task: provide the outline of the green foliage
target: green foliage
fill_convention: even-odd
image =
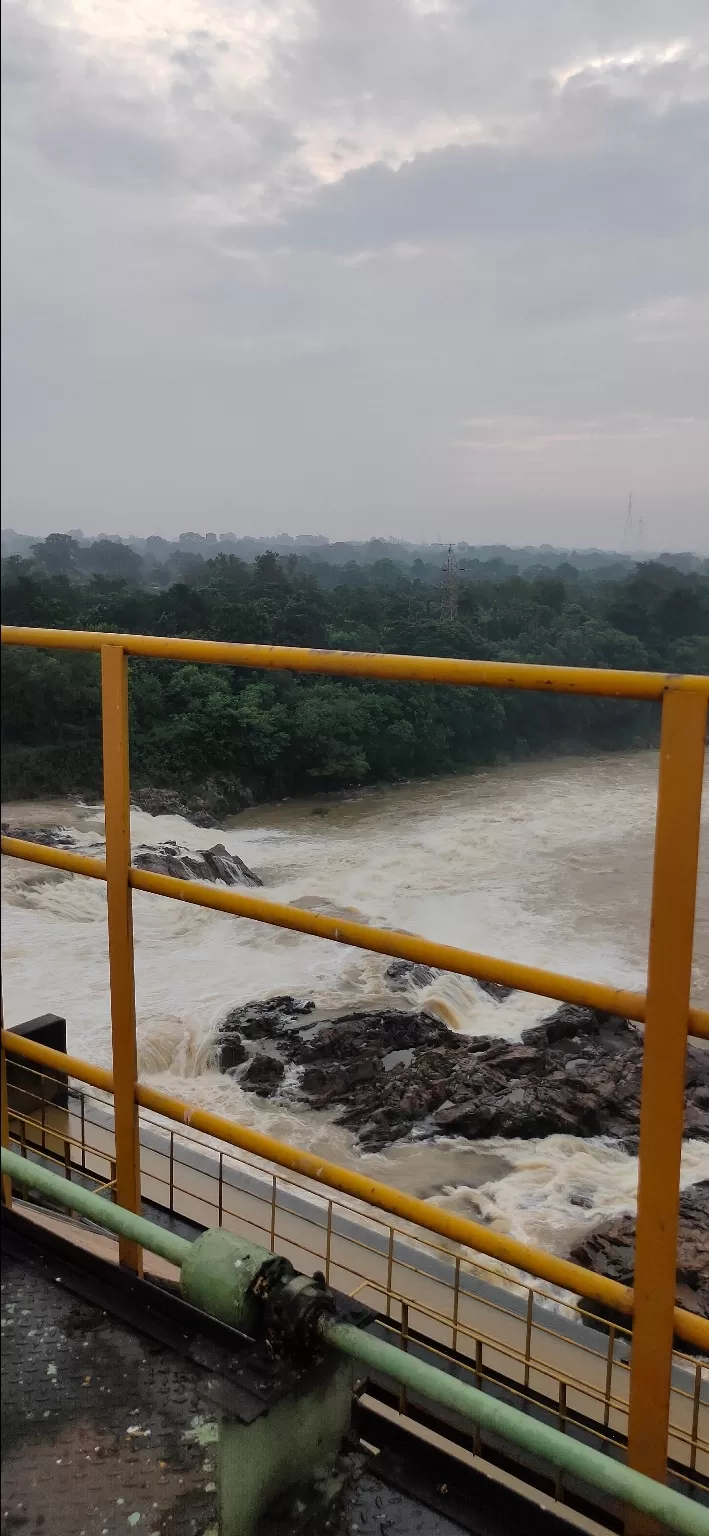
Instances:
[[[179,578],[168,585],[137,585],[134,552],[103,540],[85,549],[64,535],[36,547],[32,560],[8,559],[2,568],[5,623],[179,635],[254,643],[693,672],[709,670],[709,575],[676,570],[664,563],[642,565],[615,583],[565,565],[527,579],[496,562],[470,561],[460,580],[457,620],[451,624],[440,619],[440,593],[421,579],[418,559],[408,575],[389,558],[324,568],[323,580],[296,557],[261,553],[252,565],[224,552],[206,563],[186,554],[173,557]],[[514,755],[649,743],[656,738],[657,710],[618,701],[365,681],[140,660],[131,663],[130,690],[133,781],[196,790],[208,780],[237,801],[245,786],[258,799],[453,771]],[[101,791],[100,669],[96,656],[5,647],[2,658],[3,795],[12,796]]]

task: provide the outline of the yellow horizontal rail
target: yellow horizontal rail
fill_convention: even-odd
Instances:
[[[617,1282],[434,1205],[261,1133],[137,1082],[135,1089],[136,1102],[142,1107],[352,1197],[392,1215],[568,1291],[627,1314],[633,1313],[633,1291]],[[113,1073],[3,1029],[2,1042],[7,1053],[41,1065],[112,1094]],[[709,1354],[709,1321],[676,1307],[674,1315],[675,1333],[685,1341]]]
[[[394,681],[488,687],[660,701],[668,688],[709,695],[709,676],[489,661],[257,645],[141,635],[8,626],[1,627],[3,644],[97,652],[107,645],[115,645],[128,655],[264,669],[283,670]]]
[[[406,959],[479,980],[495,982],[537,995],[596,1009],[641,1023],[645,1019],[646,1000],[645,995],[431,941],[419,936],[379,928],[347,919],[334,918],[216,886],[165,876],[130,867],[129,880],[133,888],[238,916],[402,959]],[[2,853],[34,863],[106,880],[106,861],[22,840],[2,836]],[[709,1039],[709,1010],[692,1007],[689,1013],[689,1033],[696,1037]]]
[[[107,877],[106,861],[102,859],[87,856],[2,834],[1,841],[1,851],[5,855],[48,867],[105,881]]]

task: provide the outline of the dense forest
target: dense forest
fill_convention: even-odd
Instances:
[[[11,555],[2,562],[3,622],[11,624],[127,631],[235,641],[709,673],[709,570],[705,561],[680,571],[664,560],[609,571],[609,559],[592,569],[532,560],[523,571],[499,557],[458,561],[454,617],[442,603],[440,560],[418,556],[329,563],[327,547],[307,554],[264,551],[249,562],[219,549],[212,559],[177,553],[179,579],[154,579],[144,556],[125,545],[99,540],[86,549],[67,535],[54,535],[25,555]],[[651,744],[657,737],[657,710],[615,701],[334,679],[140,660],[130,663],[132,782],[177,790],[188,804],[206,796],[217,812],[258,800],[455,771],[527,755]],[[95,656],[5,647],[2,658],[3,797],[101,793],[99,663]]]

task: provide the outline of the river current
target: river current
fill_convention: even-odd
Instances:
[[[358,917],[471,949],[621,985],[644,988],[658,754],[640,752],[517,764],[459,777],[256,808],[231,819],[223,829],[200,830],[181,818],[132,813],[133,841],[152,845],[170,839],[192,850],[223,842],[262,877],[267,898]],[[562,1251],[600,1217],[634,1208],[637,1160],[603,1141],[557,1136],[531,1141],[401,1143],[380,1154],[359,1155],[349,1132],[333,1124],[333,1115],[302,1110],[286,1088],[279,1104],[258,1099],[209,1068],[209,1049],[221,1017],[236,1004],[281,993],[310,997],[325,1013],[374,1004],[426,1007],[457,1030],[514,1038],[557,1005],[519,992],[497,1004],[466,978],[448,976],[404,996],[391,994],[384,979],[387,958],[137,892],[134,898],[136,993],[141,1076],[156,1086],[465,1212],[534,1243]],[[111,1061],[104,887],[101,883],[3,859],[2,948],[5,1019],[11,1025],[48,1011],[67,1016],[69,1050],[101,1065]],[[55,801],[8,804],[2,818],[28,825],[64,824],[88,847],[103,836],[102,808]],[[709,1003],[709,793],[705,797],[695,952],[694,1001]],[[709,1146],[692,1141],[684,1148],[683,1183],[709,1177]]]

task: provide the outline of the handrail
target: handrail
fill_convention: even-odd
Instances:
[[[137,1085],[131,888],[144,890],[388,954],[428,960],[433,965],[639,1019],[644,1022],[633,1341],[631,1368],[628,1450],[630,1465],[661,1480],[666,1474],[687,1031],[707,1039],[707,1012],[692,1008],[690,996],[709,676],[673,674],[252,645],[179,638],[10,626],[1,630],[4,644],[100,653],[106,853],[105,862],[55,850],[4,845],[17,857],[106,879],[118,1202],[137,1212],[140,1199],[140,1148],[136,1107],[147,1091]],[[400,682],[520,689],[559,694],[657,701],[661,703],[659,770],[646,997],[436,944],[421,938],[331,918],[228,891],[183,882],[130,867],[128,661],[140,657]],[[140,1249],[123,1239],[120,1258],[140,1273]]]
[[[442,1237],[525,1272],[558,1287],[622,1313],[633,1315],[633,1289],[583,1267],[496,1231],[484,1225],[328,1161],[318,1155],[306,1151],[138,1082],[134,1091],[137,1104],[180,1125],[185,1125],[359,1200]],[[114,1078],[110,1070],[90,1064],[7,1030],[2,1030],[2,1044],[9,1054],[51,1069],[112,1094]],[[709,1354],[709,1321],[678,1307],[674,1314],[674,1332],[686,1342]]]
[[[481,1390],[355,1326],[322,1314],[317,1324],[320,1337],[327,1345],[456,1413],[545,1461],[584,1480],[587,1484],[659,1519],[682,1536],[709,1536],[709,1514],[685,1495],[667,1488],[554,1428],[540,1423],[521,1410],[498,1401]],[[209,1256],[200,1254],[201,1242],[210,1241],[218,1235],[210,1232],[191,1242],[70,1182],[47,1169],[3,1148],[1,1158],[3,1173],[111,1231],[128,1237],[180,1268],[183,1293],[193,1303],[220,1316],[225,1299],[233,1326],[243,1326],[243,1314],[239,1309],[240,1289],[231,1283],[226,1299],[218,1281],[206,1284],[202,1278]],[[243,1242],[236,1250],[242,1265],[249,1259],[255,1272],[269,1253],[253,1244],[247,1257]],[[230,1235],[235,1246],[240,1241]]]
[[[286,670],[392,681],[487,687],[659,701],[668,689],[709,695],[709,677],[701,675],[475,660],[248,644],[180,638],[14,626],[2,626],[2,644],[99,652],[107,645],[115,645],[127,655],[271,670]]]
[[[129,885],[140,890],[398,958],[402,958],[484,981],[491,981],[540,996],[595,1009],[638,1022],[645,1021],[646,995],[439,943],[420,936],[314,912],[200,882],[166,876],[130,866]],[[2,835],[1,852],[7,855],[69,872],[106,880],[105,860]],[[689,1011],[689,1034],[709,1040],[709,1011],[692,1006]]]

